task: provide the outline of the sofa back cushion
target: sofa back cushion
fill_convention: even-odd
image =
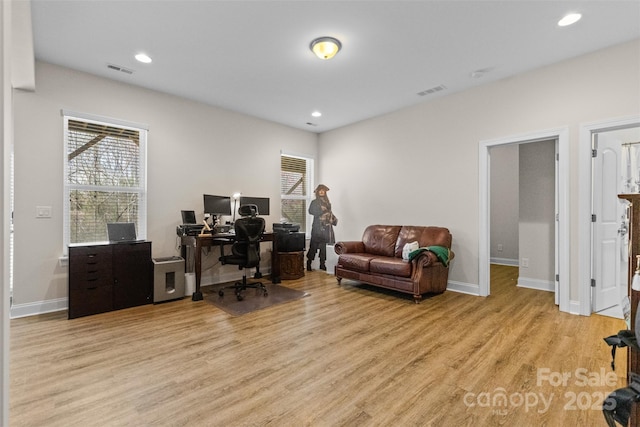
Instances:
[[[441,246],[451,248],[452,236],[447,228],[428,226],[402,226],[395,244],[395,257],[402,257],[402,251],[405,244],[416,241],[419,243],[419,247],[436,246]]]
[[[395,254],[398,235],[402,227],[400,226],[378,225],[370,225],[364,230],[362,241],[364,245],[366,253],[383,256],[393,257]]]

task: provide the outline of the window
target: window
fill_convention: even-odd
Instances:
[[[281,205],[282,219],[288,222],[300,224],[300,231],[306,232],[311,230],[307,230],[308,206],[310,202],[312,193],[313,159],[283,154],[281,156]]]
[[[135,222],[138,238],[146,239],[146,129],[124,125],[120,123],[92,120],[63,113],[65,134],[65,190],[64,231],[65,249],[68,244],[100,242],[108,240],[106,223],[117,222]]]

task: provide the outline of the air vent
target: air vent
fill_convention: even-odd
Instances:
[[[119,71],[128,74],[133,74],[134,72],[134,71],[123,67],[111,64],[107,64],[107,67],[115,71]]]
[[[442,91],[446,89],[446,86],[442,85],[439,85],[423,91],[417,93],[417,95],[422,96],[430,95],[434,93],[436,93]]]
[[[317,125],[317,124],[310,122],[305,123],[310,126],[312,126],[316,127]]]

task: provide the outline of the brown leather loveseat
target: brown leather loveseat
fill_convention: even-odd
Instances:
[[[441,293],[446,290],[448,278],[448,261],[454,258],[454,254],[450,251],[452,236],[447,228],[428,226],[410,226],[370,225],[365,230],[361,241],[344,241],[335,243],[335,251],[339,256],[334,271],[339,284],[345,278],[406,293],[412,294],[416,303],[420,302],[424,293]],[[413,251],[409,260],[403,260],[403,249],[406,243],[418,242],[419,250]]]

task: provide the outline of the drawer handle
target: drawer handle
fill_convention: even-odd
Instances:
[[[92,279],[87,279],[88,282],[93,282],[97,280],[97,278],[90,278]]]
[[[98,288],[94,286],[95,287],[88,287],[87,290],[95,290]]]
[[[93,274],[98,272],[98,270],[90,270],[86,272],[89,274]]]
[[[87,255],[89,256],[87,257],[92,258],[97,256],[97,254],[95,253],[91,253]]]

